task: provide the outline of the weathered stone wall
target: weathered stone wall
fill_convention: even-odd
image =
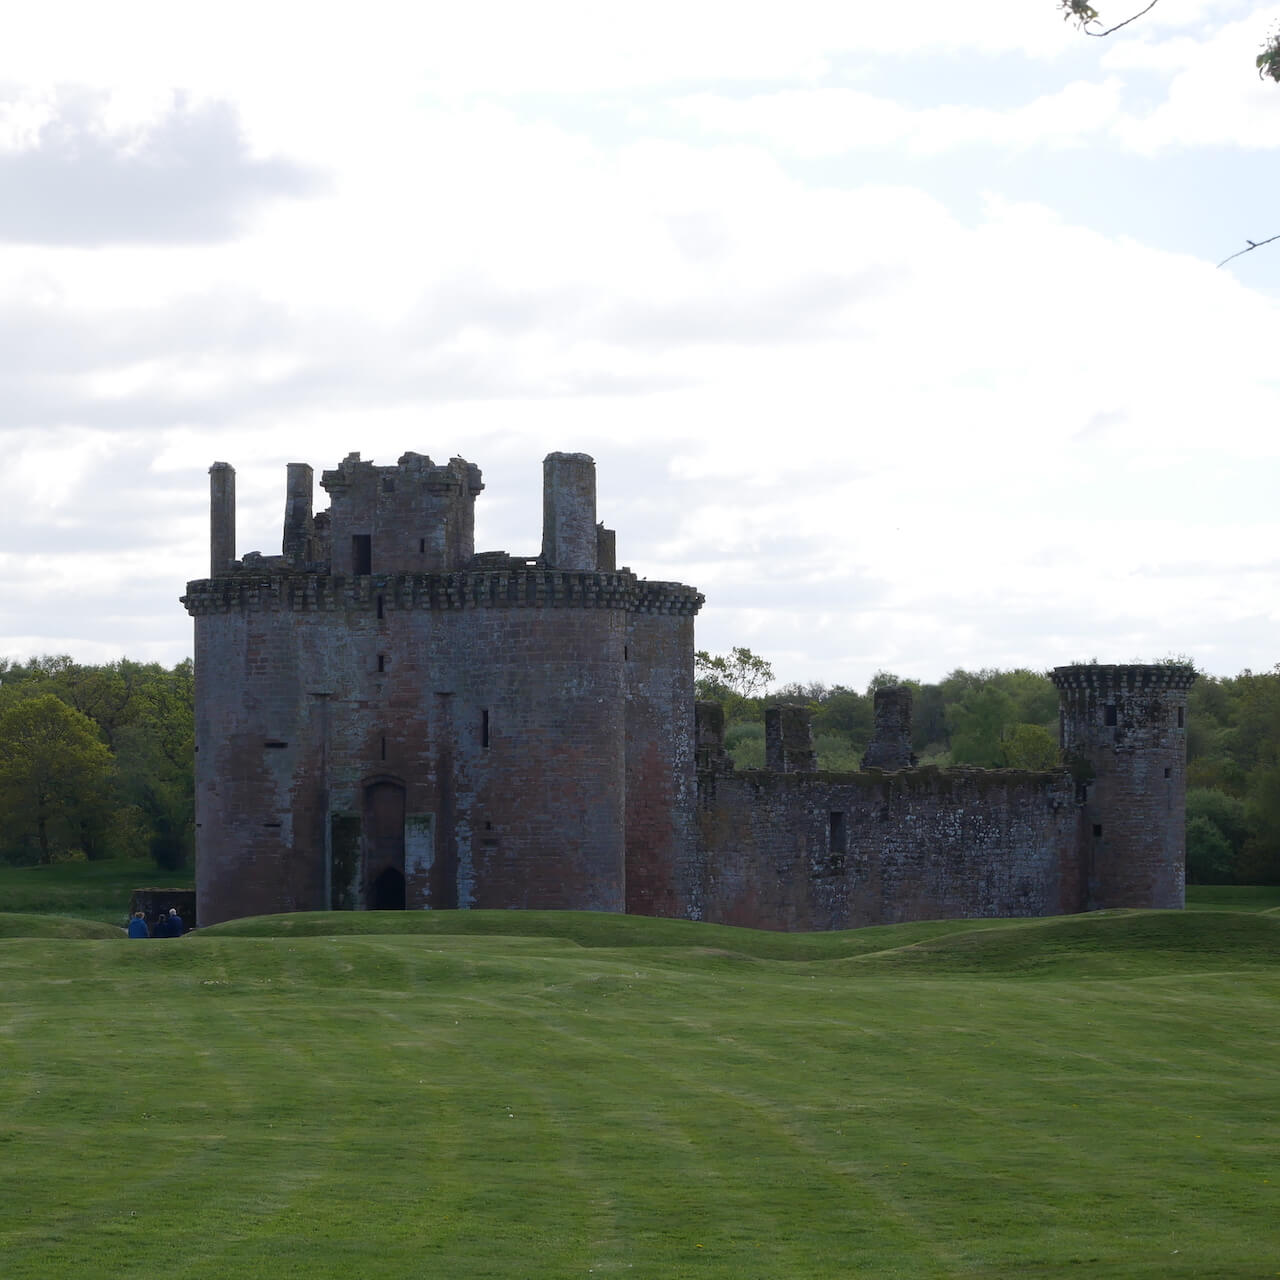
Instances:
[[[766,718],[767,771],[736,774],[724,750],[720,708],[694,703],[693,621],[703,599],[694,589],[615,570],[614,536],[596,522],[594,462],[584,454],[550,454],[545,463],[542,555],[474,554],[471,523],[480,470],[456,457],[442,467],[412,452],[387,468],[351,456],[321,478],[332,507],[312,515],[312,469],[290,465],[281,556],[235,555],[234,471],[221,462],[211,469],[211,578],[190,583],[184,602],[195,620],[197,896],[201,924],[252,914],[328,908],[554,908],[623,911],[782,929],[825,929],[938,917],[1057,914],[1098,906],[1181,906],[1186,690],[1195,673],[1180,667],[1071,667],[1054,672],[1063,700],[1063,742],[1072,768],[1043,772],[910,769],[910,690],[880,690],[865,774],[818,774],[805,708],[777,707]]]
[[[692,601],[683,612],[633,613],[626,651],[626,910],[634,914],[680,916],[688,891],[694,838],[693,813],[696,784],[693,747],[694,679]]]
[[[699,886],[688,913],[705,920],[742,926],[790,930],[835,929],[922,919],[995,916],[1034,916],[1078,911],[1084,906],[1078,854],[1079,820],[1070,773],[923,769],[888,773],[780,773],[701,774],[698,815]]]
[[[244,596],[225,583],[191,584],[187,602],[197,613],[197,810],[201,917],[210,923],[236,915],[319,908],[333,901],[330,814],[365,817],[371,787],[400,788],[411,848],[404,854],[405,905],[624,909],[628,730],[632,733],[636,810],[655,849],[670,862],[682,838],[678,812],[689,808],[692,746],[679,750],[676,704],[692,707],[692,661],[668,667],[667,656],[691,643],[688,615],[640,617],[646,672],[629,701],[627,659],[634,621],[622,602],[645,598],[635,582],[529,572],[529,582],[478,583],[458,574],[451,586],[460,607],[440,608],[443,584],[369,579],[370,590],[310,596],[294,582],[268,579]],[[365,863],[378,836],[364,830]],[[368,884],[355,893],[357,905],[370,905]],[[671,760],[684,759],[677,782]]]
[[[197,886],[202,922],[292,910],[362,907],[449,907],[626,909],[628,851],[636,853],[637,910],[674,910],[677,882],[693,846],[693,618],[703,598],[689,587],[640,580],[632,572],[559,567],[500,553],[473,554],[470,511],[481,486],[479,470],[457,458],[440,468],[421,455],[405,454],[396,467],[377,467],[353,455],[323,477],[331,510],[311,515],[311,470],[302,463],[289,467],[282,557],[247,555],[212,578],[189,583],[184,602],[195,619]],[[594,465],[585,455],[550,455],[545,490],[551,532],[543,541],[560,562],[591,561],[612,536],[595,522]],[[225,558],[235,503],[225,467],[211,474],[211,498]],[[403,567],[424,562],[452,571],[412,572]]]

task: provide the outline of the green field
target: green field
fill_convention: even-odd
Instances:
[[[159,871],[150,859],[118,860],[75,862],[20,868],[0,867],[0,913],[12,912],[67,915],[122,926],[127,922],[131,891],[142,888],[192,888],[194,884],[192,871]]]
[[[952,922],[799,937],[594,914],[468,913],[294,916],[231,923],[181,940],[132,942],[102,925],[46,914],[0,915],[0,1276],[373,1277],[633,1276],[638,1277],[1251,1277],[1280,1275],[1280,911],[1257,893],[1227,908],[1180,913],[1119,912],[1032,922]]]

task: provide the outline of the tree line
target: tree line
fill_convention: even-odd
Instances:
[[[1057,690],[1045,673],[1030,670],[956,669],[938,683],[924,683],[879,670],[864,691],[817,682],[785,684],[771,691],[772,665],[744,647],[723,656],[699,651],[696,661],[697,696],[720,702],[726,712],[726,747],[739,768],[764,768],[764,709],[772,704],[799,703],[810,707],[819,769],[838,771],[857,769],[873,734],[873,698],[877,688],[902,684],[913,690],[912,746],[921,764],[1040,769],[1059,764]],[[1280,883],[1280,668],[1262,674],[1245,671],[1233,678],[1200,674],[1188,694],[1187,874],[1190,883]]]
[[[94,859],[149,854],[161,868],[172,869],[188,863],[193,850],[193,667],[188,659],[171,668],[124,659],[99,666],[47,655],[19,665],[0,659],[0,862],[34,865],[71,857]],[[719,701],[726,711],[726,746],[739,768],[764,767],[763,711],[770,705],[801,702],[811,709],[819,768],[837,771],[856,770],[872,737],[874,692],[882,686],[906,684],[913,693],[912,746],[921,764],[1040,769],[1058,764],[1058,695],[1047,674],[1030,670],[957,669],[935,684],[878,671],[863,691],[819,682],[774,685],[772,666],[741,646],[724,655],[696,654],[697,696]],[[1223,678],[1201,674],[1188,693],[1187,878],[1198,883],[1280,883],[1280,673],[1277,669]]]
[[[189,861],[193,847],[193,665],[189,659],[171,668],[124,659],[102,665],[80,664],[65,656],[40,656],[20,665],[0,658],[0,861],[20,865],[52,862],[67,858],[101,859],[149,854],[161,868],[174,869]]]

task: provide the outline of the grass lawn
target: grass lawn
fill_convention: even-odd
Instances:
[[[75,938],[59,920],[15,926],[0,942],[0,1273],[8,1280],[50,1276],[271,1277],[1254,1277],[1280,1274],[1280,914],[1219,909],[1184,913],[1117,912],[1041,921],[965,922],[794,936],[575,913],[450,913],[281,917],[233,923],[176,941]]]
[[[120,859],[91,862],[72,862],[24,868],[0,867],[0,913],[12,912],[67,915],[123,927],[127,922],[131,892],[139,888],[193,888],[194,880],[191,868],[175,872],[159,871],[151,859],[128,860]]]

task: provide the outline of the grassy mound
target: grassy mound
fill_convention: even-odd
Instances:
[[[64,916],[0,912],[0,939],[62,938],[67,939],[118,939],[126,937],[122,928],[95,921]]]
[[[761,959],[818,960],[852,956],[958,932],[1007,927],[1015,922],[1000,920],[923,922],[836,932],[788,934],[687,921],[594,912],[470,911],[414,912],[324,912],[254,917],[223,923],[201,931],[201,937],[247,937],[268,938],[376,935],[520,937],[556,939],[585,948],[647,947],[712,949]]]
[[[983,976],[1059,977],[1083,979],[1164,975],[1192,970],[1211,971],[1258,967],[1273,968],[1280,962],[1280,916],[1231,912],[1132,912],[1097,913],[1012,922],[1006,929],[960,931],[873,953],[857,961],[866,970]]]

